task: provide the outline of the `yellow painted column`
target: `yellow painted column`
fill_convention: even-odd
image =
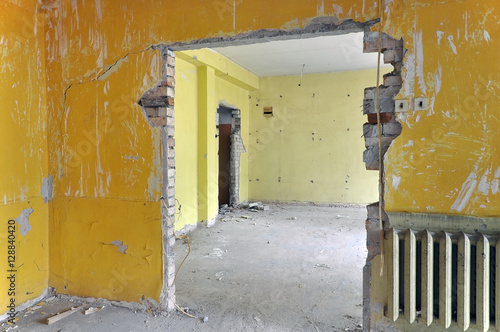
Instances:
[[[216,117],[217,101],[215,97],[215,71],[212,67],[202,66],[198,68],[198,173],[198,183],[199,187],[198,196],[198,201],[199,221],[211,222],[216,215],[218,208],[218,160],[217,156],[218,148],[218,140],[216,137]]]

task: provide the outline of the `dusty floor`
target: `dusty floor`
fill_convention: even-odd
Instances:
[[[64,331],[68,332],[87,331],[229,331],[273,331],[361,331],[362,311],[362,269],[366,255],[364,222],[367,210],[363,207],[272,204],[269,211],[236,210],[221,216],[221,220],[210,228],[199,228],[189,234],[191,240],[192,252],[178,275],[176,296],[178,304],[197,318],[190,318],[178,312],[167,316],[119,307],[107,303],[101,311],[85,316],[81,310],[66,318],[49,326],[43,323],[47,317],[82,303],[82,299],[64,297],[54,299],[38,309],[22,313],[16,327],[9,331]],[[187,250],[187,244],[178,239],[176,246],[177,264],[181,262]],[[5,331],[10,329],[4,322],[0,330]]]

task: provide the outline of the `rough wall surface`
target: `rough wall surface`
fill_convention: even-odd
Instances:
[[[402,135],[395,140],[387,155],[386,170],[386,182],[387,186],[386,205],[388,211],[399,211],[488,216],[498,216],[500,209],[499,191],[500,159],[497,149],[499,123],[496,113],[496,108],[499,102],[500,76],[500,65],[496,62],[480,61],[492,57],[500,45],[499,33],[496,27],[500,3],[493,1],[452,1],[444,3],[436,3],[432,1],[395,1],[387,7],[385,29],[392,37],[403,37],[407,51],[404,60],[403,87],[400,93],[400,98],[428,97],[428,110],[408,112],[400,115],[399,120],[403,125]]]
[[[0,175],[0,244],[0,264],[2,272],[0,279],[0,315],[9,310],[7,306],[14,302],[14,307],[41,296],[48,285],[49,255],[48,228],[48,199],[51,195],[49,176],[47,165],[47,114],[45,81],[46,77],[45,64],[44,15],[37,13],[37,1],[9,1],[0,2],[0,137],[2,142],[0,149],[1,170]]]
[[[356,0],[330,1],[212,1],[195,0],[187,1],[44,1],[41,7],[38,2],[17,0],[2,3],[0,28],[2,48],[0,89],[5,109],[2,134],[8,144],[4,145],[2,155],[12,161],[1,182],[6,194],[2,214],[5,219],[18,217],[23,209],[34,208],[30,218],[31,229],[24,240],[29,252],[21,255],[31,273],[20,284],[21,294],[40,293],[47,283],[47,224],[51,235],[51,285],[94,296],[109,286],[102,283],[111,276],[107,268],[109,260],[117,258],[118,267],[147,266],[149,276],[161,276],[161,222],[160,205],[161,183],[157,182],[161,169],[159,155],[160,130],[151,129],[135,102],[147,89],[159,82],[159,55],[149,48],[158,43],[189,42],[196,39],[227,36],[264,29],[291,29],[306,26],[313,18],[327,16],[364,22],[378,17],[377,1]],[[499,215],[499,155],[496,151],[499,124],[494,110],[498,103],[500,64],[494,60],[500,41],[497,28],[499,3],[495,1],[463,1],[396,0],[385,1],[383,29],[390,36],[404,39],[407,50],[404,60],[402,98],[424,97],[428,99],[428,110],[403,113],[398,116],[403,128],[401,136],[393,142],[386,155],[387,211],[397,211],[490,216]],[[159,298],[161,282],[143,284],[143,269],[132,268],[126,272],[136,283],[124,290],[118,285],[112,287],[117,299],[138,299],[143,292],[146,297]],[[111,108],[117,96],[131,112],[130,119],[116,121],[116,133],[99,134],[99,124],[106,124],[106,116],[117,119]],[[74,257],[81,258],[70,239],[77,233],[84,237],[83,263],[63,263],[56,250],[68,250]],[[139,189],[116,186],[124,165],[140,178]],[[51,214],[46,210],[41,193],[43,180],[53,176],[54,199],[48,202]],[[70,175],[71,162],[65,147],[78,148],[79,142],[82,159]],[[90,275],[96,271],[101,281],[93,285],[85,285],[76,275],[81,272]],[[121,241],[127,246],[127,239],[134,243],[124,254],[110,242]],[[379,304],[384,302],[383,294],[374,294]],[[83,131],[96,130],[89,140]],[[109,151],[109,160],[97,151]],[[25,301],[31,297],[22,295],[18,300]],[[39,24],[46,14],[46,25]],[[102,227],[96,236],[94,227]],[[98,254],[110,251],[105,257]]]

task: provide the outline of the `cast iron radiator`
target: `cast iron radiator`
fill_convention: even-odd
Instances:
[[[497,245],[500,241],[500,236],[485,235],[480,233],[473,234],[421,231],[406,230],[402,231],[393,228],[385,233],[386,268],[389,290],[386,314],[391,320],[403,319],[410,323],[420,322],[429,325],[434,322],[440,324],[446,329],[453,325],[457,326],[464,331],[471,327],[487,332],[490,327],[500,331],[500,301],[500,271],[500,251],[497,256]]]

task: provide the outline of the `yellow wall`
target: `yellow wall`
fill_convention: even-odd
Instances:
[[[220,78],[216,78],[216,98],[220,104],[221,101],[226,105],[230,105],[235,107],[241,111],[241,136],[246,149],[248,152],[249,136],[249,117],[250,119],[249,91],[230,83],[224,79]],[[240,156],[240,170],[239,193],[239,198],[241,202],[247,201],[249,196],[248,181],[248,153],[242,153]],[[218,140],[216,144],[218,145]]]
[[[62,138],[62,148],[54,147],[59,162],[55,183],[55,197],[51,204],[50,244],[50,285],[56,288],[58,292],[83,296],[94,296],[117,300],[139,301],[142,296],[158,300],[162,283],[162,235],[160,206],[161,182],[160,128],[150,128],[143,111],[137,102],[141,95],[160,80],[161,61],[159,51],[149,51],[128,55],[104,75],[74,84],[66,90],[64,114],[57,124]],[[121,253],[113,241],[122,241],[128,248]],[[146,284],[143,280],[152,280]]]
[[[498,147],[500,125],[497,108],[500,101],[500,64],[492,60],[500,46],[500,33],[497,27],[500,4],[496,1],[455,1],[437,4],[427,1],[404,1],[390,5],[391,13],[385,24],[387,31],[396,37],[403,37],[408,51],[405,58],[404,84],[400,96],[405,98],[426,96],[429,100],[430,107],[428,111],[411,112],[399,118],[404,127],[401,136],[395,140],[386,158],[387,210],[485,216],[500,216],[500,193],[498,185],[500,178],[500,155]]]
[[[43,179],[48,178],[47,163],[47,115],[45,85],[45,55],[43,15],[35,13],[36,1],[1,1],[0,7],[0,135],[2,144],[0,146],[0,163],[2,171],[0,173],[0,218],[1,222],[0,239],[2,246],[0,253],[0,265],[3,272],[0,282],[2,293],[0,297],[0,314],[5,313],[11,298],[7,293],[11,283],[6,279],[7,270],[11,268],[8,263],[8,234],[7,222],[20,216],[24,209],[34,209],[29,216],[30,230],[23,236],[20,231],[20,225],[16,223],[15,240],[15,260],[16,280],[14,300],[17,305],[40,296],[48,285],[49,257],[48,226],[48,206],[41,194]]]
[[[157,299],[161,282],[161,231],[159,227],[159,193],[158,132],[149,128],[135,101],[159,80],[159,69],[151,70],[159,61],[152,59],[159,54],[148,49],[155,44],[231,35],[261,29],[287,29],[303,27],[319,16],[330,15],[338,18],[365,21],[377,18],[377,7],[363,0],[271,1],[261,0],[236,2],[195,0],[183,1],[44,1],[45,6],[39,6],[37,1],[2,1],[0,15],[1,64],[0,89],[3,109],[1,125],[4,142],[0,155],[4,158],[1,185],[6,195],[1,210],[5,219],[17,217],[23,208],[31,207],[36,211],[29,217],[33,228],[24,239],[18,236],[19,241],[26,241],[26,253],[19,252],[25,271],[19,280],[23,286],[18,302],[40,294],[47,282],[47,226],[51,235],[51,270],[50,285],[57,286],[59,291],[96,296],[99,291],[106,288],[113,271],[105,263],[115,257],[116,248],[98,243],[121,239],[129,246],[128,252],[114,260],[115,267],[126,267],[134,281],[125,289],[116,286],[112,297],[118,299],[138,299],[141,293]],[[500,33],[497,28],[499,3],[492,0],[478,2],[473,0],[441,2],[425,0],[390,1],[384,15],[384,31],[394,37],[403,37],[407,51],[404,62],[402,98],[427,96],[432,107],[428,112],[409,113],[402,116],[403,132],[386,154],[387,211],[427,212],[486,216],[500,214],[500,204],[498,187],[500,158],[496,150],[499,125],[496,113],[498,103],[500,63],[494,61],[500,42]],[[116,132],[103,135],[100,146],[82,159],[79,170],[68,171],[67,149],[87,139],[82,131],[105,121],[107,113],[115,124]],[[42,181],[50,174],[54,178],[55,198],[50,204],[50,215],[40,195]],[[120,121],[118,113],[108,112],[118,96],[132,112],[129,121]],[[211,202],[200,218],[210,218],[215,207]],[[205,98],[205,109],[213,109],[219,100]],[[217,86],[217,71],[203,76]],[[76,259],[64,264],[61,251]],[[75,272],[92,277],[95,285],[85,285],[89,281]],[[132,188],[126,186],[131,175],[137,180]],[[94,80],[111,66],[111,71],[99,81]],[[213,130],[209,122],[205,130]],[[46,16],[46,25],[40,24]]]
[[[175,100],[176,114],[176,198],[178,199],[176,229],[181,229],[189,225],[195,225],[199,222],[205,222],[213,220],[218,212],[218,138],[216,138],[216,113],[219,103],[233,106],[241,110],[241,135],[245,144],[248,136],[249,107],[248,90],[253,85],[258,85],[258,79],[252,74],[213,51],[204,49],[192,51],[177,52],[176,67],[176,96]],[[240,180],[240,201],[248,200],[248,165],[246,153],[241,155]],[[179,214],[179,205],[181,209]]]
[[[176,171],[175,179],[176,185],[176,199],[178,200],[176,213],[176,221],[175,228],[178,230],[189,224],[194,226],[198,221],[198,124],[197,67],[177,57],[176,62],[176,83],[175,112],[176,129],[175,133]]]
[[[364,147],[362,124],[367,118],[361,113],[364,87],[374,86],[376,82],[376,70],[360,70],[328,74],[316,74],[304,75],[301,80],[299,76],[266,77],[261,79],[261,90],[252,94],[251,105],[249,157],[250,161],[250,198],[256,200],[335,202],[366,203],[378,200],[378,176],[376,172],[366,170],[362,158]],[[274,117],[268,117],[263,115],[263,107],[273,107]]]

